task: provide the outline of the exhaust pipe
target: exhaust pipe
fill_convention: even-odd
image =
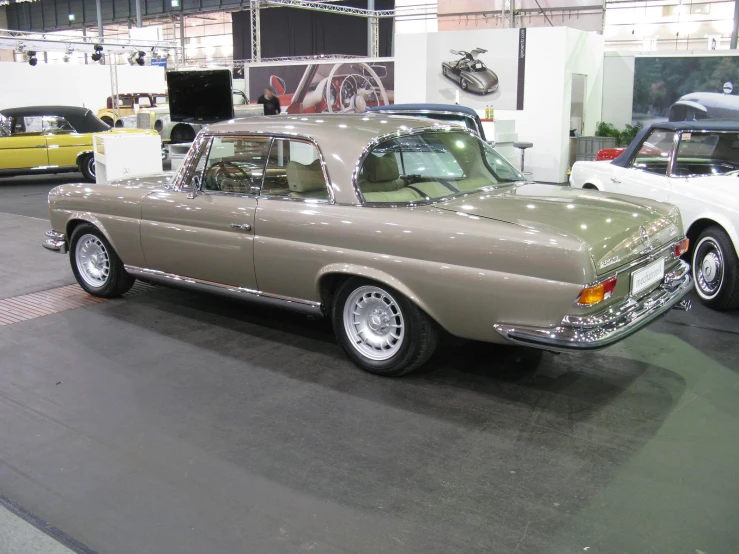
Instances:
[[[672,309],[684,311],[689,311],[692,307],[692,301],[690,300],[681,300],[681,301],[673,306]]]

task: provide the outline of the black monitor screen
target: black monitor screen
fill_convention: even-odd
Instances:
[[[167,81],[169,97],[170,119],[174,121],[197,123],[209,123],[233,119],[232,79],[230,69],[222,70],[192,71],[173,71],[167,72]]]

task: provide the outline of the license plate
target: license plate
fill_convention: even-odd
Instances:
[[[635,295],[647,289],[656,283],[662,281],[664,277],[664,266],[665,260],[662,258],[645,267],[633,272],[631,278],[631,294]]]

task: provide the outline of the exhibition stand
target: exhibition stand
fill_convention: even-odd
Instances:
[[[93,139],[96,174],[96,183],[103,184],[118,179],[137,177],[161,173],[163,170],[161,152],[161,140],[158,135],[148,134],[118,134],[103,133],[94,135]]]

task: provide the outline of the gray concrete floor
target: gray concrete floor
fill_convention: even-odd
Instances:
[[[720,314],[698,306],[688,314],[675,312],[622,343],[598,353],[556,356],[447,339],[424,371],[399,380],[382,379],[362,373],[344,358],[324,321],[244,303],[158,287],[136,296],[0,327],[0,492],[96,551],[109,553],[308,552],[677,553],[726,553],[737,552],[739,500],[739,313]],[[38,247],[46,222],[0,213],[0,298],[73,281],[67,259]],[[43,193],[52,183],[7,185],[0,179],[0,210],[44,217]]]

